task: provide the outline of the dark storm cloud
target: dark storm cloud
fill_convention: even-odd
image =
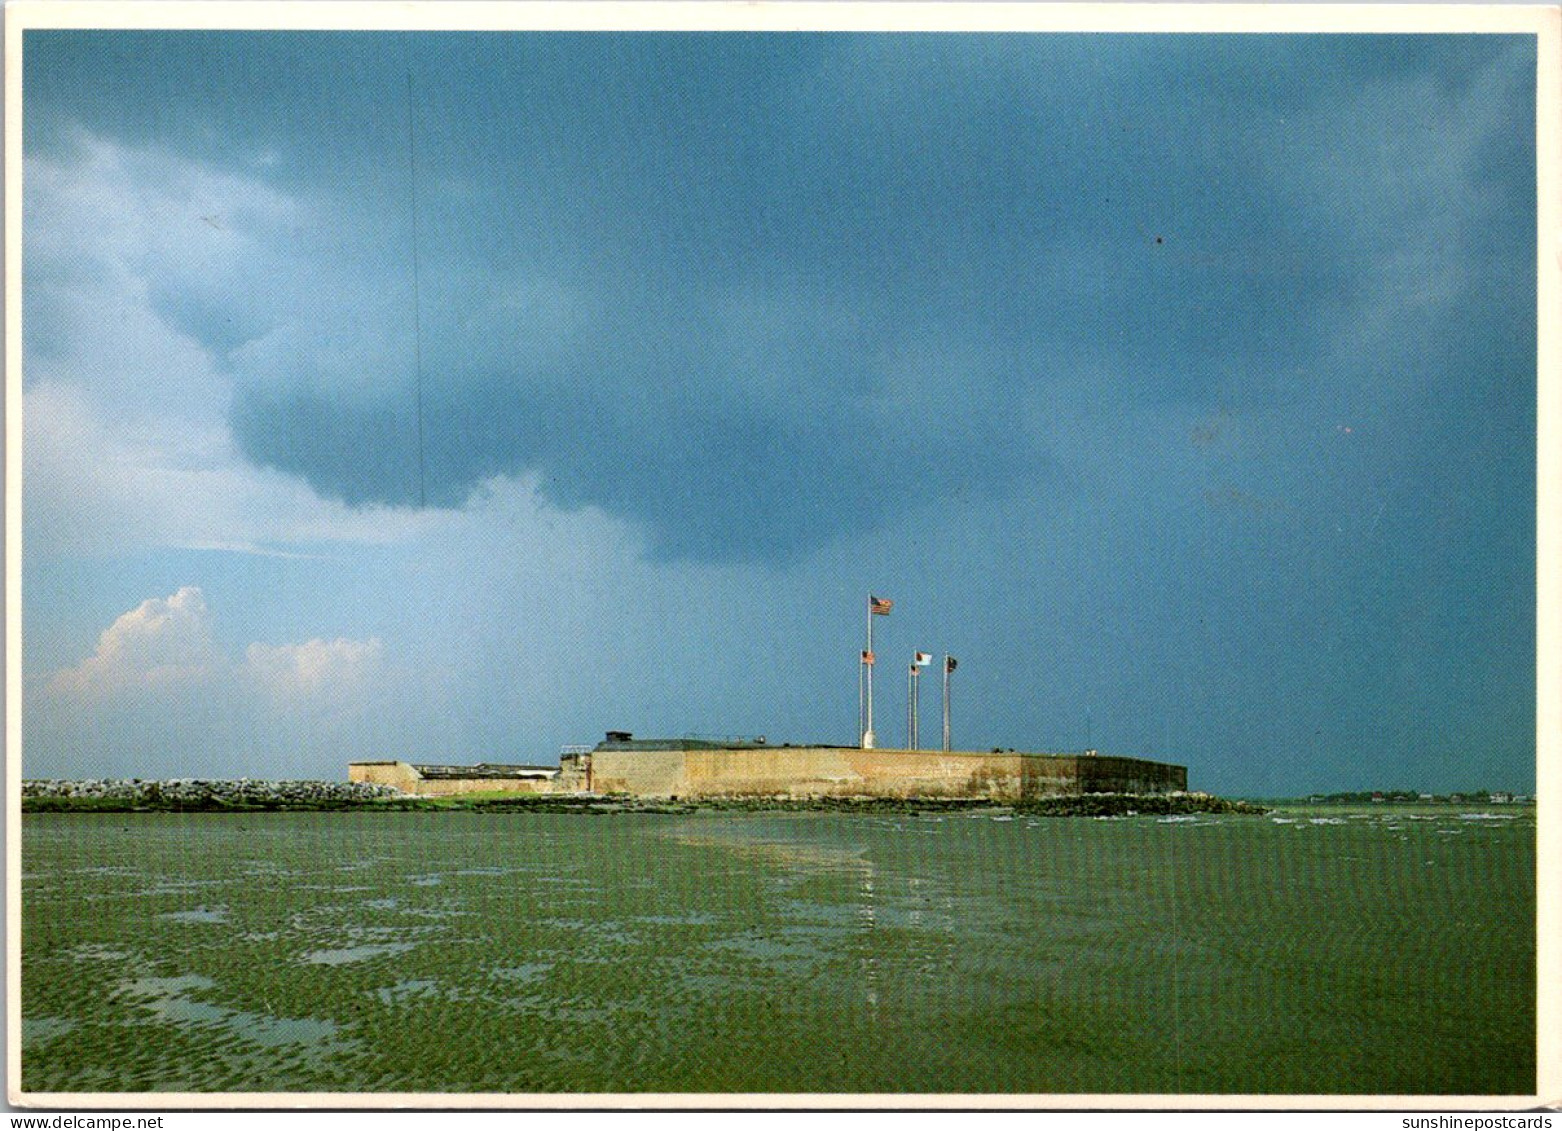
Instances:
[[[870,526],[927,498],[962,494],[974,499],[1002,492],[1022,473],[1043,474],[1046,460],[1033,448],[1011,442],[999,374],[985,375],[986,392],[969,379],[938,384],[918,371],[916,358],[877,358],[853,342],[798,341],[792,328],[782,328],[774,342],[747,323],[736,336],[663,307],[617,314],[622,327],[582,329],[577,348],[543,354],[525,371],[428,368],[424,378],[421,471],[429,505],[458,507],[481,480],[503,473],[533,472],[545,497],[566,510],[592,505],[643,525],[655,558],[788,561],[843,532]],[[236,438],[254,460],[305,476],[320,493],[354,503],[416,504],[419,495],[418,426],[413,397],[332,400],[297,385],[271,393],[257,386],[242,389],[232,415]],[[919,400],[904,404],[882,388],[885,368],[911,373]],[[460,356],[436,345],[435,358]]]
[[[281,186],[317,209],[297,242],[311,269],[267,271],[274,310],[224,309],[224,291],[161,272],[152,298],[166,320],[225,358],[235,352],[234,430],[246,455],[354,504],[418,500],[408,143],[417,144],[424,483],[430,504],[457,507],[487,475],[528,473],[559,506],[596,506],[642,525],[658,557],[783,560],[932,500],[989,495],[1044,481],[1051,458],[1010,409],[1038,391],[1091,373],[1118,404],[1264,406],[1429,365],[1445,377],[1483,366],[1527,329],[1523,287],[1482,285],[1523,277],[1522,225],[1493,222],[1532,209],[1532,164],[1522,120],[1465,144],[1473,104],[1522,117],[1527,43],[1495,37],[824,36],[570,35],[93,37],[71,33],[39,38],[39,58],[109,54],[145,88],[130,114],[101,87],[53,91],[34,130],[43,147],[63,119],[149,138]],[[1398,320],[1349,357],[1339,347],[1389,295]],[[1417,322],[1418,292],[1459,287],[1458,321],[1438,302]],[[413,76],[415,140],[406,127],[406,75]]]

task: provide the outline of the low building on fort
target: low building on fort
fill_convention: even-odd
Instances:
[[[1086,793],[1169,793],[1187,790],[1187,767],[1142,759],[1082,753],[1043,753],[862,749],[855,747],[774,745],[762,739],[636,739],[628,732],[614,731],[594,747],[567,747],[557,767],[501,765],[435,766],[392,761],[350,763],[349,780],[392,786],[413,795],[438,796],[477,792],[624,794],[652,798],[781,797],[802,799],[814,797],[945,798],[1008,801]]]
[[[421,796],[447,796],[478,792],[553,793],[561,772],[560,767],[482,763],[468,766],[425,764],[414,764],[403,761],[365,761],[349,763],[349,781],[390,786],[405,793]]]

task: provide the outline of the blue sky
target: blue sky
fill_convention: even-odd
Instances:
[[[954,653],[956,747],[1101,750],[1185,762],[1194,787],[1245,794],[1373,787],[1531,789],[1534,781],[1535,192],[1533,39],[1520,36],[1289,36],[208,33],[28,31],[25,42],[24,387],[24,771],[27,775],[342,776],[349,758],[543,761],[604,731],[764,733],[779,741],[853,742],[863,601],[870,590],[897,602],[878,624],[880,745],[903,742],[905,663],[914,649]],[[924,694],[923,736],[937,733],[937,695]]]

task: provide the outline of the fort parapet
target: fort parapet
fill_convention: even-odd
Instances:
[[[350,780],[390,785],[412,794],[437,796],[481,791],[620,794],[659,798],[746,797],[850,797],[983,799],[1005,801],[1087,793],[1166,793],[1187,790],[1187,767],[1142,759],[1091,754],[906,750],[821,746],[773,746],[759,741],[724,743],[670,739],[638,740],[618,732],[591,750],[565,753],[559,768],[506,766],[434,767],[398,762],[358,762],[349,767]]]

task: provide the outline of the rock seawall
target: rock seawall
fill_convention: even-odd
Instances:
[[[1265,806],[1198,793],[1148,794],[1092,794],[1054,797],[1011,803],[991,799],[847,797],[715,797],[672,799],[584,793],[495,797],[413,797],[387,785],[358,782],[175,779],[159,781],[103,780],[39,780],[23,781],[23,812],[330,810],[366,809],[377,812],[416,810],[459,812],[691,813],[703,810],[749,812],[778,811],[856,813],[962,811],[1016,812],[1036,816],[1140,816],[1204,813],[1264,814]]]
[[[32,780],[21,783],[24,808],[47,809],[53,801],[77,808],[117,806],[159,808],[267,808],[301,806],[314,807],[352,804],[399,796],[399,791],[387,786],[354,782],[178,779],[145,781],[137,780],[94,779],[90,780]]]

